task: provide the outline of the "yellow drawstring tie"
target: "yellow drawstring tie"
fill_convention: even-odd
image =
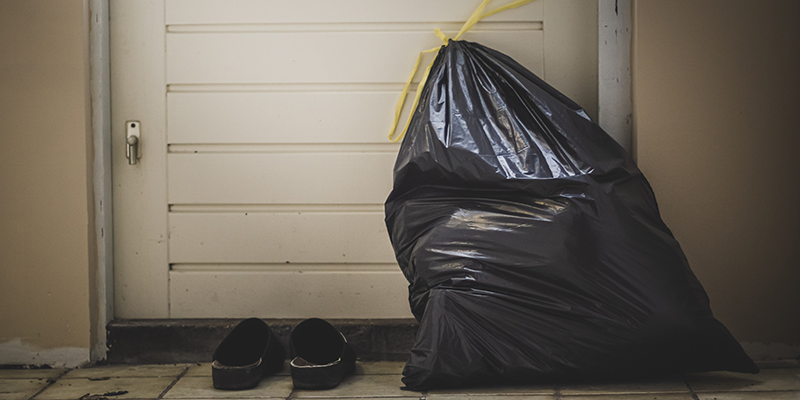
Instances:
[[[406,133],[414,112],[418,105],[421,96],[421,92],[427,80],[429,74],[435,61],[435,57],[427,67],[417,87],[416,94],[405,126],[403,130],[397,137],[393,138],[392,137],[397,127],[404,104],[408,94],[410,85],[419,67],[421,61],[424,54],[439,51],[440,47],[437,47],[420,52],[412,71],[402,91],[395,109],[395,117],[389,135],[389,140],[394,143],[402,139]],[[484,9],[492,0],[484,0],[465,23],[453,40],[459,40],[461,36],[471,29],[480,20],[505,10],[512,9],[528,3],[534,0],[516,0],[506,5],[486,13],[483,13]],[[446,47],[451,39],[445,35],[441,30],[437,28],[434,33],[441,39]]]

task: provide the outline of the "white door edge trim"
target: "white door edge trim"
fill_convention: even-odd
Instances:
[[[94,362],[106,358],[107,351],[106,334],[106,325],[114,318],[113,283],[113,241],[111,151],[109,34],[109,17],[108,0],[90,0],[88,5],[90,13],[89,30],[89,48],[91,112],[91,123],[93,146],[92,176],[96,262],[96,273],[89,279],[95,279],[96,293],[90,293],[96,300],[89,304],[93,332],[89,358]]]
[[[631,0],[598,0],[598,124],[629,153],[633,153],[631,137],[632,133],[631,67],[630,60],[630,52],[632,32],[631,25]]]

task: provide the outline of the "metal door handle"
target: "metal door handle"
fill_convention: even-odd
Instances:
[[[130,136],[127,138],[128,152],[128,161],[131,166],[137,163],[138,155],[138,138],[135,136]]]
[[[140,143],[140,125],[139,121],[126,121],[126,157],[127,155],[129,165],[133,165],[137,164],[138,159],[141,158]]]

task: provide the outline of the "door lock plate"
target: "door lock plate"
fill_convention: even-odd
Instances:
[[[135,165],[142,156],[141,148],[140,125],[141,125],[139,121],[126,121],[126,156],[130,165]]]

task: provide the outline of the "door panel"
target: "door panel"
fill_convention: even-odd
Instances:
[[[405,54],[411,61],[419,51],[439,46],[442,41],[428,31],[386,32],[319,31],[315,32],[277,32],[171,33],[167,35],[167,84],[195,84],[310,83],[348,83],[405,82],[410,71],[409,64],[398,62],[398,55]],[[531,52],[531,47],[542,48],[542,31],[502,30],[470,33],[464,36],[464,40],[477,39],[491,47],[502,43],[506,53],[525,65],[533,66],[534,72],[541,72],[541,52]],[[423,72],[418,71],[417,81]],[[456,32],[445,32],[455,36]]]
[[[251,267],[258,270],[249,270],[228,266],[220,266],[214,271],[174,269],[170,272],[170,287],[171,309],[174,318],[226,318],[256,315],[266,318],[292,318],[320,316],[324,318],[395,318],[410,315],[408,309],[406,282],[396,265],[358,266],[344,269],[339,265],[293,265],[289,271],[272,265]]]
[[[248,144],[301,143],[305,144],[320,143],[387,143],[386,136],[379,134],[387,131],[386,120],[391,117],[396,103],[400,85],[371,85],[367,87],[351,85],[350,91],[342,91],[342,87],[316,87],[309,91],[299,91],[308,88],[300,85],[290,87],[270,88],[276,91],[233,92],[168,93],[168,121],[169,143],[174,144],[222,144],[227,143]],[[381,116],[381,118],[359,118],[355,115]]]
[[[405,0],[401,1],[381,0],[298,0],[291,1],[281,0],[171,0],[166,3],[166,21],[169,26],[199,24],[208,25],[231,24],[293,24],[356,23],[379,24],[384,27],[386,23],[458,23],[458,29],[481,2],[480,0]],[[483,21],[522,21],[526,22],[542,20],[542,2],[538,1],[510,12],[499,13]]]
[[[285,153],[227,153],[211,154],[205,153],[169,154],[169,204],[381,204],[391,189],[391,176],[396,154],[392,152],[365,152],[347,151],[334,153],[289,152]]]
[[[170,212],[169,260],[172,265],[197,263],[268,264],[312,263],[329,264],[391,264],[395,262],[393,250],[386,238],[388,234],[384,223],[382,209],[370,212],[356,211],[336,211],[334,206],[330,211],[291,211],[279,212],[254,210],[250,206],[249,211],[209,212]]]

